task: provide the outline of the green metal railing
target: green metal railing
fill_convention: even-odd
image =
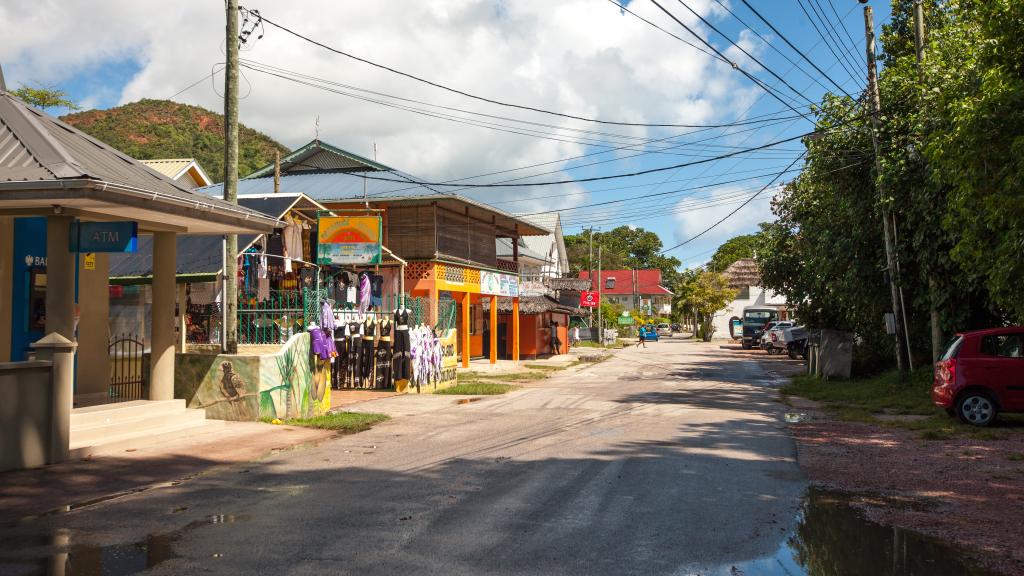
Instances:
[[[250,299],[240,301],[238,307],[238,340],[240,344],[283,344],[294,334],[302,331],[308,320],[305,314],[304,295],[297,291],[272,290],[268,299],[261,301]]]

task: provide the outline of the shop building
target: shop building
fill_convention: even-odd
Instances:
[[[569,329],[571,317],[584,314],[579,308],[560,304],[556,298],[548,295],[521,296],[519,305],[520,327],[518,343],[520,358],[534,359],[569,353]],[[510,327],[512,315],[514,311],[508,301],[498,299],[498,323],[497,354],[500,359],[512,359],[513,332]],[[484,301],[484,314],[490,314],[491,302]]]
[[[67,459],[76,437],[75,421],[88,422],[92,436],[118,433],[104,428],[103,407],[86,408],[87,413],[72,413],[74,395],[94,394],[105,397],[110,369],[108,330],[108,253],[133,249],[139,238],[152,237],[153,298],[147,314],[152,330],[147,366],[149,385],[138,408],[144,412],[155,403],[173,407],[175,371],[176,237],[180,234],[266,233],[281,225],[275,218],[187,190],[161,174],[97,140],[24,103],[5,90],[0,73],[0,302],[11,303],[0,308],[0,403],[5,409],[0,431],[3,447],[0,468],[30,466]],[[165,421],[174,421],[173,413],[162,408]]]
[[[497,360],[497,336],[503,329],[519,333],[518,313],[520,270],[518,248],[523,237],[551,235],[550,230],[468,198],[438,192],[418,183],[415,177],[319,141],[313,141],[281,159],[277,178],[273,166],[266,167],[239,181],[239,194],[270,194],[276,189],[283,193],[300,192],[316,200],[335,215],[379,215],[381,220],[381,240],[396,258],[405,262],[404,273],[390,282],[398,285],[398,292],[423,303],[423,321],[429,325],[457,327],[457,349],[463,366],[468,366],[471,357],[487,356],[492,362]],[[497,306],[484,313],[483,303],[507,298],[512,315],[500,326]],[[497,242],[500,238],[512,241],[511,256],[498,257]],[[214,195],[221,194],[221,186],[211,186],[200,191]],[[518,358],[518,340],[514,340],[512,358]],[[375,178],[360,178],[368,173]]]

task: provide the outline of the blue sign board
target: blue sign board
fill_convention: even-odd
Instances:
[[[136,252],[137,248],[138,227],[137,222],[131,221],[107,222],[80,222],[76,221],[72,226],[70,241],[70,252],[98,253]]]

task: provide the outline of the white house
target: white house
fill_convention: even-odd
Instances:
[[[518,258],[521,281],[521,292],[525,295],[539,295],[548,293],[548,287],[542,282],[547,278],[559,278],[569,272],[569,263],[560,221],[559,213],[550,213],[524,217],[525,220],[551,232],[546,236],[524,236],[519,239],[516,251]],[[496,254],[498,258],[511,259],[513,254],[512,240],[507,238],[497,238],[496,243]]]
[[[715,329],[713,338],[731,339],[730,326],[731,318],[741,318],[743,309],[748,306],[765,306],[779,308],[781,318],[786,318],[788,310],[785,297],[759,285],[761,281],[760,274],[755,261],[751,258],[738,260],[727,268],[723,273],[729,281],[729,287],[738,291],[736,298],[723,309],[715,313],[713,320]]]

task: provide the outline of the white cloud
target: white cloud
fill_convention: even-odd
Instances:
[[[674,233],[676,242],[687,240],[699,234],[740,206],[743,202],[756,192],[759,188],[732,186],[724,186],[714,189],[698,202],[714,202],[714,204],[698,204],[693,199],[683,200],[676,204],[674,218],[675,222]],[[761,193],[752,201],[699,238],[699,243],[694,243],[695,248],[710,247],[716,246],[737,235],[755,232],[759,223],[773,221],[775,217],[771,210],[770,201],[779,188],[776,186]]]
[[[586,116],[638,122],[700,123],[733,118],[753,101],[757,92],[734,71],[606,3],[589,0],[548,1],[438,0],[430,2],[275,2],[248,0],[242,3],[306,35],[355,54],[460,89],[497,99]],[[13,0],[0,7],[5,32],[0,38],[0,57],[10,77],[60,84],[85,68],[124,58],[136,59],[141,69],[122,90],[121,101],[167,97],[209,73],[212,65],[223,59],[224,13],[220,1],[188,0],[164,3],[124,0],[99,3]],[[241,121],[293,147],[313,139],[315,118],[319,115],[320,139],[370,157],[376,142],[380,161],[427,179],[452,179],[592,152],[582,144],[538,139],[452,123],[339,96],[245,70],[251,92],[240,104]],[[430,102],[554,125],[648,137],[664,136],[665,132],[609,127],[493,106],[442,91],[333,54],[266,25],[266,35],[242,52],[242,57],[365,88]],[[207,80],[176,99],[220,111],[223,105]],[[566,196],[513,205],[518,212],[584,204],[587,195]],[[497,201],[553,195],[554,190],[509,189],[475,194],[481,199]],[[630,8],[686,38],[686,33],[648,3],[633,2]],[[693,15],[679,8],[675,15],[702,34],[707,32]],[[702,14],[713,13],[710,1],[690,2]],[[754,54],[760,47],[748,35],[739,41]],[[559,169],[555,164],[535,171]],[[505,179],[525,173],[502,174]]]

